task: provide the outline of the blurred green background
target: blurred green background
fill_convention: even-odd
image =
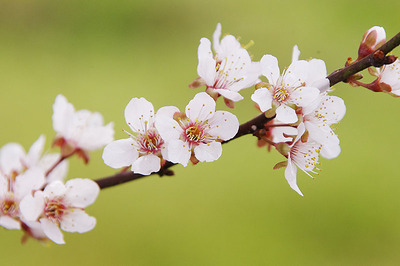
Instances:
[[[87,212],[96,217],[99,223],[94,230],[84,235],[65,233],[66,246],[52,244],[47,247],[33,240],[20,244],[21,232],[0,229],[0,265],[280,265],[397,265],[400,260],[399,158],[400,154],[398,141],[400,104],[399,99],[340,84],[334,93],[345,100],[348,113],[337,128],[343,153],[335,160],[322,160],[322,173],[313,180],[303,173],[298,173],[298,184],[306,197],[300,197],[288,187],[283,170],[272,170],[273,165],[283,159],[280,155],[256,147],[254,138],[247,136],[224,146],[223,156],[216,162],[186,167],[174,166],[175,176],[161,178],[153,176],[102,191],[96,203]],[[10,142],[20,142],[27,149],[44,132],[49,150],[52,137],[52,105],[56,95],[62,93],[78,108],[102,112],[106,121],[115,121],[116,139],[127,137],[120,129],[127,129],[123,115],[124,108],[132,97],[144,97],[153,103],[156,109],[166,105],[175,105],[182,109],[198,91],[186,87],[197,75],[197,47],[201,37],[211,38],[217,23],[222,22],[222,32],[240,36],[243,44],[254,39],[255,45],[249,49],[256,61],[269,52],[278,57],[281,67],[290,64],[292,46],[298,43],[303,60],[311,57],[325,59],[329,73],[343,65],[348,56],[356,57],[359,42],[365,30],[375,25],[384,26],[389,38],[400,31],[399,1],[245,1],[176,0],[164,1],[74,1],[40,0],[32,1],[0,0],[0,146]],[[100,151],[92,154],[92,161],[87,167],[77,160],[72,160],[69,177],[97,178],[114,174],[115,170],[103,165]],[[234,111],[242,123],[258,114],[250,98],[253,88],[243,92],[246,99],[238,103]],[[217,107],[225,108],[220,101]]]

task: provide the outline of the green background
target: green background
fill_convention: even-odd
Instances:
[[[247,136],[225,145],[222,157],[217,162],[174,167],[175,176],[161,178],[153,176],[102,191],[96,203],[86,210],[99,221],[94,230],[82,235],[65,233],[66,246],[52,243],[47,247],[31,239],[24,246],[20,242],[21,232],[0,228],[0,265],[273,265],[397,265],[400,259],[399,160],[399,99],[339,83],[333,94],[344,98],[347,108],[346,116],[335,130],[341,141],[342,153],[336,160],[321,160],[323,172],[313,180],[302,172],[298,173],[298,184],[305,196],[301,197],[289,188],[282,170],[272,170],[273,165],[283,159],[278,153],[257,148],[255,138]],[[319,58],[325,60],[329,73],[343,65],[348,56],[356,57],[359,42],[365,30],[375,25],[384,26],[389,38],[400,30],[400,1],[237,1],[175,1],[66,1],[48,0],[34,1],[0,0],[0,146],[10,142],[19,142],[27,149],[42,133],[46,135],[48,151],[53,135],[51,117],[55,95],[62,93],[78,108],[101,112],[107,121],[115,121],[116,139],[125,138],[123,110],[132,97],[144,97],[153,103],[156,109],[166,105],[175,105],[182,110],[197,91],[186,87],[197,75],[197,48],[201,37],[211,38],[217,23],[222,22],[222,32],[240,36],[243,44],[254,39],[255,45],[249,49],[257,61],[266,53],[278,57],[281,67],[289,65],[293,44],[299,44],[302,59]],[[75,159],[71,160],[69,178],[96,178],[112,175],[115,170],[103,165],[100,151],[94,153],[88,167]],[[238,103],[234,111],[242,123],[258,114],[250,98],[253,88],[242,92],[246,99]],[[218,108],[225,108],[222,102],[218,102]]]

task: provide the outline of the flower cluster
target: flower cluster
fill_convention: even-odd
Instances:
[[[50,239],[59,245],[65,243],[61,231],[82,233],[92,230],[96,223],[96,219],[86,214],[84,208],[93,203],[96,199],[99,192],[99,187],[94,181],[87,179],[71,179],[64,184],[68,169],[68,163],[65,159],[75,154],[84,155],[88,161],[88,152],[102,147],[107,142],[113,139],[113,132],[112,124],[103,127],[102,116],[97,113],[92,113],[86,110],[74,111],[74,107],[62,95],[58,95],[54,104],[53,125],[57,134],[55,143],[61,146],[61,153],[43,153],[46,138],[42,135],[37,139],[27,153],[19,143],[10,143],[3,146],[0,150],[0,225],[8,229],[19,229],[24,231],[23,241],[30,237],[43,241]]]

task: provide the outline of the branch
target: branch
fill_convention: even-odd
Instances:
[[[400,33],[399,33],[374,52],[360,60],[346,67],[334,71],[327,77],[330,81],[330,87],[340,82],[346,82],[349,77],[371,66],[381,66],[384,64],[388,64],[386,54],[393,50],[395,48],[400,45]],[[167,161],[162,167],[159,172],[148,175],[135,174],[129,170],[115,175],[94,180],[100,187],[102,189],[110,187],[156,174],[161,177],[165,175],[173,175],[173,171],[168,169],[176,164]],[[275,117],[267,118],[264,113],[263,113],[240,126],[237,134],[230,140],[222,142],[223,144],[248,134],[253,134],[257,131],[264,128],[265,123],[273,119]]]

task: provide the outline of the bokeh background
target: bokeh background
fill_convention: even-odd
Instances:
[[[66,245],[43,245],[31,239],[24,246],[20,242],[21,232],[0,229],[0,265],[294,265],[397,265],[400,260],[399,157],[400,101],[390,96],[339,84],[334,93],[345,100],[348,113],[337,128],[343,153],[335,160],[322,160],[322,173],[313,180],[299,171],[298,183],[305,196],[301,197],[289,188],[282,170],[272,170],[273,165],[283,159],[278,153],[257,148],[253,137],[247,136],[225,145],[222,157],[216,162],[185,167],[174,166],[175,176],[161,178],[153,176],[102,191],[96,203],[87,210],[98,219],[95,230],[85,234],[65,234]],[[240,37],[243,44],[253,40],[256,44],[249,49],[255,61],[268,53],[277,56],[282,67],[290,64],[292,46],[298,43],[304,60],[313,57],[325,60],[329,73],[343,65],[348,56],[356,57],[359,42],[365,30],[375,25],[385,26],[388,38],[400,31],[399,1],[250,1],[170,0],[106,1],[0,0],[0,146],[10,142],[20,142],[27,149],[42,134],[46,134],[48,151],[54,134],[51,121],[52,105],[56,95],[62,93],[78,108],[101,112],[107,121],[115,121],[116,139],[125,137],[123,110],[132,97],[145,97],[157,108],[167,105],[175,105],[182,109],[197,91],[186,87],[197,75],[197,47],[201,37],[211,38],[217,23],[222,22],[222,31]],[[113,174],[115,170],[103,165],[100,151],[92,154],[92,160],[87,167],[75,159],[71,160],[69,177],[99,178]],[[250,98],[253,88],[242,92],[246,99],[238,103],[234,111],[243,123],[258,114]],[[218,108],[226,108],[219,101]]]

